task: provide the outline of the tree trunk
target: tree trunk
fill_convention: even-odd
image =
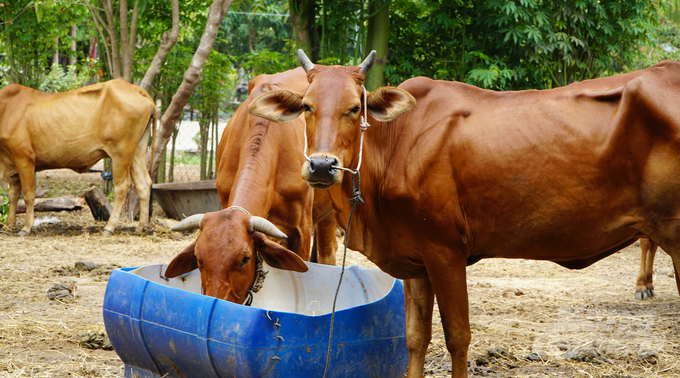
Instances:
[[[52,65],[59,64],[59,38],[55,38],[54,50],[54,54],[52,60]]]
[[[219,103],[216,103],[216,107],[215,112],[213,119],[213,126],[211,136],[211,146],[209,159],[208,176],[209,180],[215,179],[215,177],[213,165],[215,161],[215,157],[217,146],[218,131],[219,109]]]
[[[367,36],[367,46],[366,55],[373,50],[377,52],[375,63],[367,75],[365,82],[366,89],[371,91],[383,85],[384,79],[384,69],[387,62],[388,55],[389,21],[389,6],[390,0],[376,1],[372,2],[369,8],[369,12]]]
[[[144,90],[149,90],[152,82],[156,75],[160,72],[160,68],[165,59],[178,39],[179,31],[179,0],[172,0],[171,4],[172,8],[172,28],[170,32],[163,33],[161,44],[140,85]]]
[[[155,177],[155,182],[158,183],[163,183],[168,182],[166,179],[166,170],[167,154],[164,152],[162,156],[161,161],[158,168],[157,174]]]
[[[197,49],[188,68],[185,73],[183,81],[174,96],[168,108],[161,118],[161,123],[155,144],[155,150],[152,162],[152,177],[155,177],[156,170],[155,169],[160,161],[161,157],[172,134],[175,124],[180,117],[189,97],[200,80],[201,73],[217,35],[219,28],[234,0],[214,0],[209,9],[207,24]]]
[[[168,175],[168,182],[174,182],[174,166],[175,158],[176,142],[179,129],[179,123],[174,129],[172,135],[172,143],[170,157],[170,163]]]
[[[74,22],[71,26],[70,34],[71,40],[71,47],[70,45],[71,54],[69,58],[69,65],[71,66],[76,64],[77,60],[76,55],[77,49],[76,42],[77,32],[77,28],[75,23]]]
[[[132,70],[134,63],[135,45],[138,27],[139,13],[138,0],[135,0],[133,7],[131,22],[129,24],[129,33],[128,35],[127,0],[120,0],[120,22],[121,44],[122,68],[122,75],[123,79],[129,82],[132,82]]]
[[[315,62],[318,58],[319,51],[318,46],[318,38],[315,38],[315,22],[316,0],[289,0],[290,20],[294,27],[294,31],[296,44],[296,48],[301,49]]]
[[[112,64],[112,70],[111,74],[114,79],[122,77],[119,42],[116,31],[116,24],[113,12],[113,0],[102,0],[102,3],[106,17],[107,23],[104,25],[110,39],[110,49],[111,53],[110,60]],[[107,41],[100,41],[105,45]]]

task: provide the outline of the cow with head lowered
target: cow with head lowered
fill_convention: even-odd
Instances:
[[[48,169],[69,168],[79,173],[87,172],[95,163],[106,157],[111,157],[115,195],[112,212],[103,232],[110,235],[114,232],[129,188],[132,180],[139,196],[141,213],[138,232],[148,225],[151,180],[146,165],[146,150],[150,129],[155,125],[156,111],[154,102],[145,90],[123,80],[112,80],[63,93],[49,94],[15,84],[7,86],[0,91],[0,177],[10,184],[8,226],[16,223],[16,205],[22,190],[26,206],[25,224],[18,234],[29,235],[34,222],[35,172]]]
[[[300,176],[300,167],[305,158],[299,153],[304,147],[304,119],[295,120],[292,130],[248,113],[247,108],[253,98],[273,90],[284,90],[303,94],[308,85],[304,70],[299,68],[274,75],[259,75],[249,84],[249,97],[236,111],[225,128],[218,148],[216,184],[223,210],[189,217],[172,229],[176,230],[201,229],[198,239],[172,260],[165,272],[165,277],[174,277],[197,268],[201,271],[203,294],[238,303],[249,303],[252,293],[257,291],[258,277],[262,277],[262,260],[272,267],[306,272],[307,267],[303,260],[309,260],[313,228],[320,263],[334,264],[337,245],[333,212],[327,191],[311,189]]]
[[[571,269],[584,268],[645,236],[669,253],[675,265],[676,280],[680,288],[680,126],[680,62],[668,61],[637,72],[581,82],[550,90],[495,92],[460,83],[411,78],[397,88],[381,87],[366,95],[361,85],[374,59],[373,53],[358,67],[313,65],[302,52],[297,53],[311,84],[301,96],[287,91],[270,91],[251,102],[250,113],[281,123],[293,121],[300,114],[306,119],[309,161],[303,163],[303,176],[312,187],[328,189],[341,226],[348,219],[353,191],[349,173],[339,168],[354,168],[362,157],[360,190],[365,203],[357,205],[351,224],[349,247],[360,251],[387,273],[406,280],[407,347],[410,354],[408,377],[422,377],[426,349],[431,337],[433,303],[436,295],[452,365],[451,377],[467,377],[467,351],[471,339],[465,267],[485,258],[495,257],[549,260]],[[361,142],[360,116],[367,112],[369,125]]]

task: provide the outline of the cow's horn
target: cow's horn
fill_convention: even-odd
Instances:
[[[255,216],[250,217],[250,227],[251,231],[258,231],[263,233],[266,235],[278,238],[287,238],[287,236],[281,231],[272,223],[266,219],[261,217]]]
[[[182,231],[198,229],[200,228],[200,224],[205,214],[196,214],[186,218],[172,228],[172,231]]]
[[[373,65],[375,61],[376,53],[375,49],[369,53],[369,54],[366,58],[359,66],[361,72],[365,75],[366,75]]]
[[[308,73],[314,66],[314,65],[311,61],[306,55],[302,49],[298,49],[297,55],[298,57],[298,62],[303,69]]]

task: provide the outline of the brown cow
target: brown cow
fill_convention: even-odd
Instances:
[[[22,190],[26,206],[25,224],[18,234],[29,235],[34,222],[35,172],[48,169],[69,168],[79,173],[86,172],[102,158],[111,157],[115,194],[112,214],[104,230],[105,235],[114,233],[132,177],[140,201],[141,215],[137,231],[141,231],[149,222],[149,206],[151,179],[146,168],[146,149],[150,128],[155,124],[156,110],[154,102],[145,90],[123,80],[112,80],[63,93],[49,94],[18,85],[10,85],[0,90],[0,177],[10,184],[9,196],[10,204],[8,224],[13,226],[16,221],[16,205]]]
[[[389,274],[406,280],[407,344],[410,355],[408,377],[422,377],[425,352],[430,341],[434,295],[438,299],[447,346],[452,358],[452,377],[467,377],[467,350],[471,339],[465,267],[485,258],[498,257],[549,260],[571,269],[583,268],[629,245],[645,234],[672,256],[680,289],[680,197],[680,62],[664,62],[638,72],[575,83],[562,88],[539,91],[495,92],[456,82],[437,81],[426,78],[409,79],[396,88],[381,87],[369,94],[367,99],[370,128],[364,132],[360,189],[365,203],[356,207],[349,237],[350,248],[359,250]],[[303,54],[298,55],[308,74],[309,87],[302,96],[282,90],[265,93],[250,104],[250,112],[277,122],[288,122],[303,112],[307,123],[309,162],[304,163],[303,176],[314,188],[328,188],[341,226],[347,221],[353,192],[350,174],[337,168],[356,168],[360,154],[360,115],[364,115],[362,83],[374,57],[373,52],[360,67],[314,66]]]
[[[309,260],[313,225],[317,224],[315,235],[320,262],[334,265],[337,246],[335,234],[335,223],[328,195],[325,190],[312,190],[300,176],[300,167],[304,159],[299,152],[303,149],[304,118],[294,122],[293,131],[248,113],[247,108],[253,98],[268,91],[284,89],[303,94],[308,85],[304,70],[300,68],[275,75],[258,75],[249,85],[249,97],[236,111],[223,132],[217,155],[217,186],[223,210],[187,218],[173,229],[181,230],[201,227],[201,235],[171,262],[165,272],[165,277],[174,277],[199,267],[204,294],[243,304],[257,280],[257,251],[270,266],[299,271],[308,270],[302,259]],[[280,239],[282,246],[269,240],[264,234]]]

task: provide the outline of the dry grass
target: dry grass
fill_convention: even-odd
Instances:
[[[467,269],[473,339],[468,357],[473,365],[487,364],[473,367],[472,376],[505,377],[580,377],[611,378],[636,377],[655,378],[680,376],[680,332],[677,319],[680,304],[669,256],[661,252],[657,260],[655,282],[657,297],[650,301],[640,302],[634,299],[634,281],[638,265],[638,249],[631,247],[584,270],[571,272],[552,263],[520,260],[485,260]],[[19,239],[6,230],[0,232],[0,293],[0,377],[122,377],[122,363],[113,351],[85,349],[79,345],[80,335],[89,332],[102,332],[104,328],[101,311],[107,275],[112,266],[137,266],[154,263],[167,263],[196,236],[173,233],[168,228],[175,222],[155,215],[151,229],[141,236],[133,232],[134,224],[124,224],[116,236],[105,238],[99,234],[105,223],[93,221],[89,212],[76,213],[50,213],[63,222],[38,227],[33,235]],[[439,316],[435,310],[435,327],[426,365],[427,377],[449,377],[450,359],[446,351]],[[45,295],[51,287],[62,282],[74,286],[75,299],[51,300]],[[59,274],[63,267],[72,268],[77,260],[97,263],[101,268],[89,272]],[[600,360],[595,363],[566,360],[565,355],[578,351],[599,353]],[[347,264],[375,267],[360,254],[350,251]],[[488,358],[490,348],[497,348],[506,355]],[[544,360],[532,361],[524,359],[534,351]]]

